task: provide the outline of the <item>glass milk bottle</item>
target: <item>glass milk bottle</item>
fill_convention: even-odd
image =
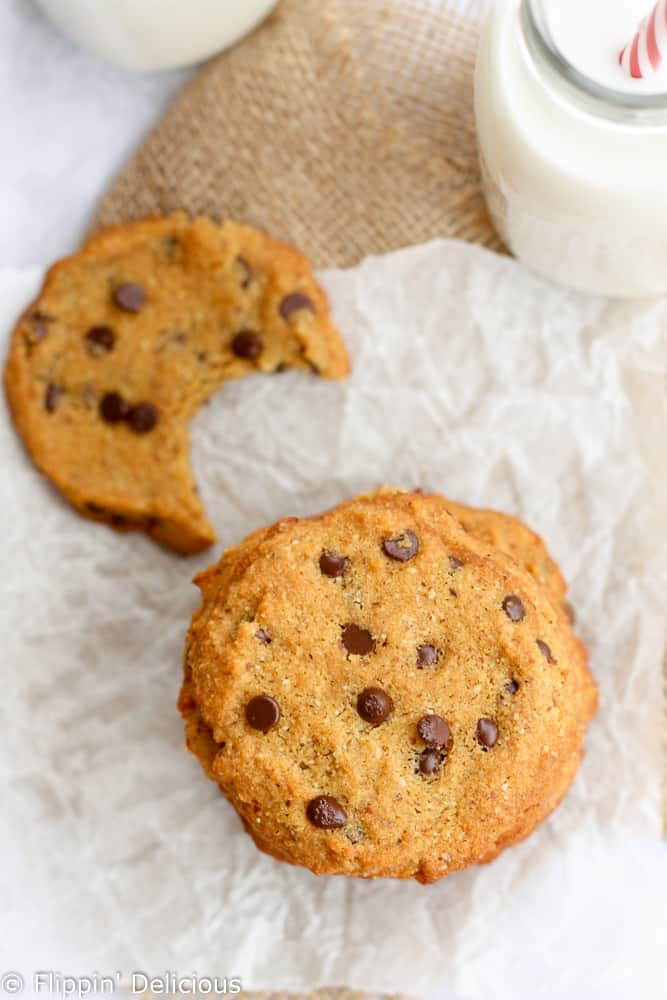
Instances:
[[[611,296],[630,297],[653,296],[667,292],[667,2],[658,5],[666,20],[653,24],[651,67],[646,67],[648,44],[644,36],[633,56],[643,64],[644,78],[635,79],[628,67],[628,50],[621,65],[620,56],[634,36],[641,19],[652,12],[650,0],[499,0],[489,17],[482,33],[476,71],[475,102],[479,147],[486,197],[494,223],[510,250],[527,265],[558,283]],[[655,50],[657,44],[665,55],[661,63]]]

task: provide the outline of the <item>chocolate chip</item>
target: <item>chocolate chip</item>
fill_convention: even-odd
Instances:
[[[536,643],[540,651],[543,655],[547,662],[551,664],[556,662],[553,656],[550,648],[547,643],[537,638]]]
[[[435,714],[431,714],[422,717],[417,724],[417,730],[420,737],[428,746],[438,748],[446,747],[450,743],[451,737],[450,729],[446,721],[441,717]]]
[[[294,292],[284,297],[281,302],[279,308],[279,312],[283,319],[288,320],[293,313],[302,309],[307,309],[313,312],[315,311],[315,307],[311,299],[301,292]]]
[[[129,407],[127,401],[119,394],[115,392],[109,392],[104,395],[100,401],[99,408],[99,412],[101,416],[106,422],[115,423],[125,420],[129,411]]]
[[[44,399],[44,406],[47,412],[51,413],[55,411],[59,403],[62,392],[61,388],[57,385],[53,383],[49,383],[46,388]]]
[[[349,623],[343,628],[342,637],[342,642],[345,648],[350,654],[361,655],[366,655],[375,651],[375,642],[370,631],[353,623]]]
[[[450,555],[449,558],[449,563],[451,571],[455,572],[463,566],[463,562],[458,558]]]
[[[130,428],[136,433],[141,434],[151,431],[157,423],[159,418],[159,411],[151,402],[142,402],[132,407],[127,414],[126,420]]]
[[[444,754],[439,750],[434,748],[430,748],[425,750],[420,754],[418,766],[418,771],[424,776],[431,776],[438,772],[444,760]]]
[[[435,647],[430,644],[423,644],[417,647],[416,656],[416,666],[421,669],[436,664],[438,659],[438,652]]]
[[[45,338],[49,334],[48,324],[54,321],[54,317],[47,313],[38,310],[31,314],[29,319],[33,332],[34,340],[39,341]]]
[[[245,714],[247,722],[252,728],[266,733],[277,724],[280,718],[280,709],[277,701],[269,695],[259,695],[251,699],[247,704],[245,708]]]
[[[383,539],[382,546],[384,553],[391,559],[401,562],[406,562],[415,557],[419,550],[419,541],[416,535],[410,530],[406,530],[404,533],[391,537]]]
[[[508,617],[514,622],[520,622],[525,616],[525,609],[519,597],[515,595],[507,595],[502,602],[502,607]]]
[[[499,735],[497,723],[492,718],[480,718],[477,723],[476,732],[477,741],[484,749],[491,748],[496,744]]]
[[[350,559],[331,550],[323,550],[319,560],[319,566],[323,575],[332,578],[336,578],[344,576],[350,568],[351,563]]]
[[[253,271],[247,260],[241,256],[237,256],[236,262],[241,272],[241,277],[240,282],[241,288],[246,289],[249,285],[253,277]]]
[[[359,695],[357,699],[357,710],[362,719],[372,724],[377,725],[387,720],[391,714],[394,707],[392,698],[382,689],[375,687],[371,687],[363,690]]]
[[[132,313],[136,313],[140,312],[146,302],[146,294],[144,288],[140,285],[136,283],[123,283],[115,288],[113,295],[113,301],[117,306],[125,311]]]
[[[94,357],[99,357],[109,352],[113,349],[115,342],[115,333],[110,327],[101,325],[90,328],[85,336],[86,344],[89,353]]]
[[[267,645],[271,643],[271,639],[267,632],[263,628],[259,628],[255,633],[255,637],[262,645]]]
[[[510,679],[505,686],[506,691],[511,694],[515,694],[519,688],[519,683],[514,679]]]
[[[574,625],[576,620],[576,615],[575,610],[573,606],[569,601],[565,601],[563,605],[563,609],[571,625]]]
[[[306,811],[308,820],[315,826],[321,829],[335,829],[344,827],[347,822],[347,815],[345,809],[335,798],[328,796],[319,796],[309,801]]]
[[[261,337],[256,333],[250,330],[242,330],[235,335],[231,343],[233,353],[239,358],[247,360],[254,360],[258,358],[261,353],[263,346]]]

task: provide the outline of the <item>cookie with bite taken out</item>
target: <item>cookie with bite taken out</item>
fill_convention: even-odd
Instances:
[[[257,230],[230,221],[220,224],[178,213],[164,219],[146,219],[101,230],[75,255],[52,266],[38,297],[21,318],[14,331],[5,370],[5,389],[14,421],[35,464],[83,515],[123,531],[140,530],[180,553],[196,552],[212,544],[216,534],[206,517],[190,472],[188,424],[202,403],[228,381],[255,372],[276,373],[292,368],[329,378],[343,378],[350,368],[344,345],[330,317],[326,295],[315,280],[303,254]]]

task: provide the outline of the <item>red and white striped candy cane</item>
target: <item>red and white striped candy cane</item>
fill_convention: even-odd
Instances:
[[[663,59],[667,53],[667,0],[658,0],[650,15],[642,21],[634,37],[624,48],[620,54],[619,60],[624,69],[634,78],[639,79],[649,76],[660,68]]]

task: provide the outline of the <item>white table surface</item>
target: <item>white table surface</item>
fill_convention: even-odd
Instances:
[[[0,187],[1,195],[0,267],[42,264],[75,248],[106,185],[187,78],[190,70],[145,74],[125,72],[105,64],[81,51],[56,32],[29,0],[0,0]]]

